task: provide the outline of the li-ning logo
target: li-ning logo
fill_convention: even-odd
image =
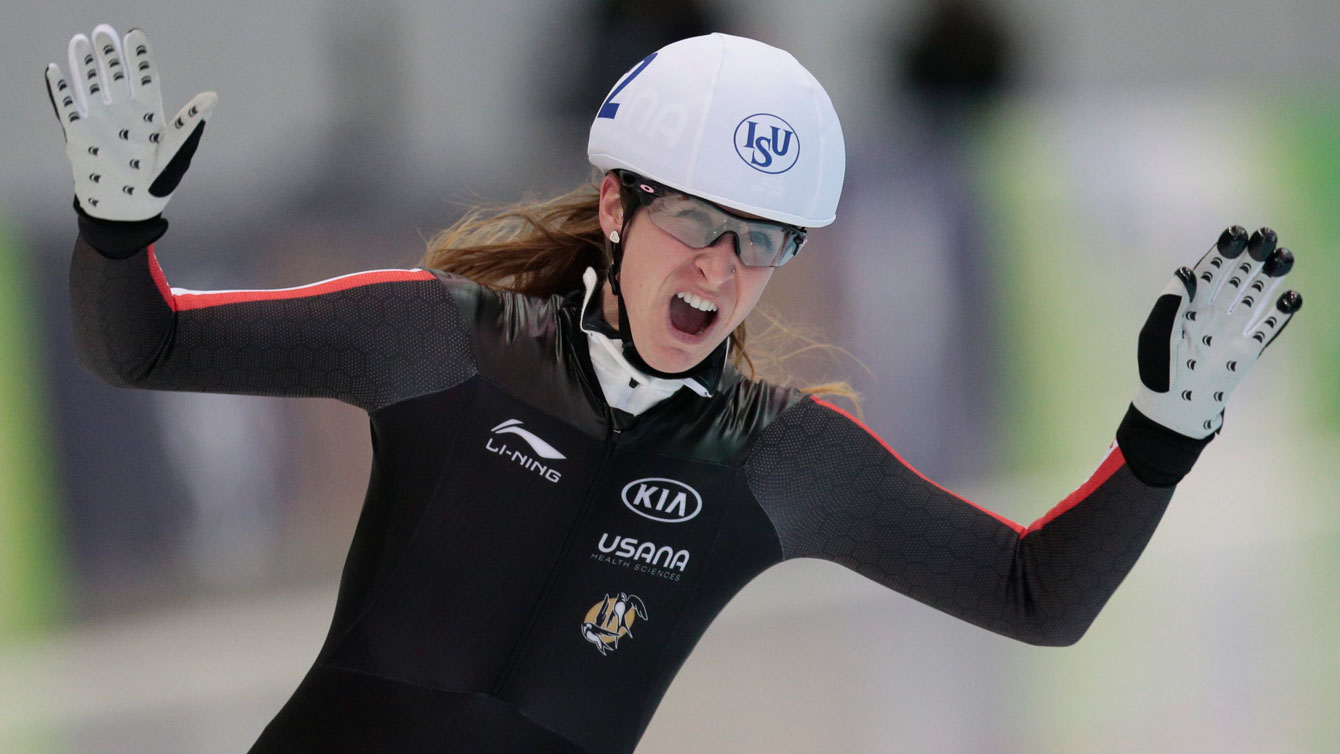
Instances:
[[[631,629],[637,619],[649,620],[646,606],[638,596],[620,592],[614,597],[606,594],[604,599],[590,608],[581,625],[581,635],[587,641],[593,644],[602,656],[617,649],[619,640],[624,637],[632,637]]]
[[[662,522],[673,523],[688,521],[700,513],[702,508],[702,498],[695,489],[679,481],[665,478],[647,478],[632,481],[623,488],[621,496],[626,507],[643,517]]]
[[[556,483],[561,479],[561,473],[555,469],[542,463],[535,457],[552,460],[562,460],[566,457],[550,444],[529,431],[520,427],[520,420],[511,419],[497,425],[490,431],[495,435],[516,435],[528,444],[533,454],[529,455],[522,450],[509,447],[506,442],[500,440],[495,444],[493,436],[486,439],[486,450],[511,459],[522,466],[535,472],[547,480]]]
[[[789,123],[777,116],[764,113],[758,113],[747,117],[738,124],[734,136],[734,142],[737,153],[746,164],[761,172],[773,174],[785,172],[796,164],[800,150],[799,138]]]

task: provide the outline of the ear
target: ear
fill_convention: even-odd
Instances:
[[[620,180],[613,172],[605,174],[600,186],[599,205],[599,219],[603,234],[608,237],[611,231],[622,230],[623,222],[623,210]]]

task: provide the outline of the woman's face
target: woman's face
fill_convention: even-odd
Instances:
[[[676,373],[688,370],[706,358],[752,312],[775,268],[746,266],[735,256],[732,237],[726,234],[712,246],[700,249],[691,248],[653,224],[641,211],[635,215],[622,239],[623,253],[620,274],[624,304],[639,354],[652,367],[663,372]],[[607,173],[600,188],[600,223],[606,236],[623,226],[619,179]],[[602,309],[607,321],[617,327],[619,322],[616,299],[606,283]]]

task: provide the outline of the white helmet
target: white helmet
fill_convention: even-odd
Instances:
[[[648,56],[618,81],[603,103],[591,127],[588,148],[589,161],[602,171],[625,169],[684,192],[745,213],[802,227],[819,227],[833,223],[845,172],[845,145],[837,115],[822,85],[789,53],[751,39],[717,33],[677,41]]]

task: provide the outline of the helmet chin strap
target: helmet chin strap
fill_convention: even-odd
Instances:
[[[680,372],[664,372],[649,365],[637,350],[622,293],[620,279],[623,245],[631,219],[630,211],[617,235],[613,234],[607,239],[611,250],[612,261],[606,277],[615,296],[618,313],[618,328],[623,344],[623,355],[628,362],[644,373],[661,378],[683,378],[698,369],[702,362]],[[706,358],[713,358],[711,354]]]

